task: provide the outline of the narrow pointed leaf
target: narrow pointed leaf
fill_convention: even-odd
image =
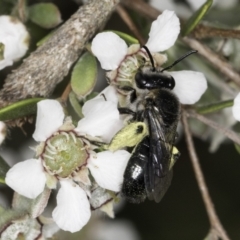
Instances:
[[[26,99],[12,104],[8,106],[1,109],[0,110],[0,121],[13,120],[19,118],[20,118],[34,114],[36,114],[37,106],[37,102],[38,102],[44,99],[42,98],[33,98],[29,99]]]
[[[111,31],[113,32],[123,39],[128,45],[135,44],[139,44],[139,41],[135,38],[125,33],[118,31]]]
[[[188,35],[198,24],[205,15],[211,6],[213,2],[213,0],[207,0],[194,14],[190,17],[184,25],[181,32],[181,35],[184,36]]]
[[[78,117],[82,118],[84,117],[82,112],[82,108],[77,98],[76,97],[76,96],[72,91],[69,95],[69,100],[71,105],[75,112],[78,116]]]
[[[5,177],[7,172],[10,168],[8,164],[6,163],[2,157],[0,157],[0,183],[5,183]]]
[[[31,21],[40,26],[47,29],[50,29],[55,27],[62,22],[60,12],[58,8],[55,4],[49,3],[40,3],[32,5],[29,8],[29,17]]]
[[[201,114],[206,114],[216,112],[223,109],[228,107],[232,107],[233,105],[233,100],[226,100],[228,101],[224,101],[217,103],[212,104],[205,106],[203,106],[196,108],[197,112]]]
[[[71,78],[71,86],[73,91],[76,95],[78,99],[81,99],[86,97],[93,89],[96,83],[97,73],[97,63],[96,59],[91,53],[87,52],[85,54],[81,56],[77,63],[74,66]]]

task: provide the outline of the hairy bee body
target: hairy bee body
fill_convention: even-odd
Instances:
[[[146,197],[157,202],[161,200],[170,185],[172,177],[172,161],[176,161],[179,155],[177,152],[173,153],[173,150],[176,137],[176,130],[180,115],[180,105],[178,99],[171,91],[175,84],[174,79],[170,76],[156,71],[146,70],[142,71],[140,69],[135,78],[136,85],[135,88],[126,88],[122,87],[119,91],[127,98],[126,105],[119,109],[121,113],[131,113],[131,121],[144,122],[148,127],[148,135],[139,142],[135,148],[129,161],[124,174],[124,179],[122,187],[122,194],[129,202],[136,203],[144,201]]]

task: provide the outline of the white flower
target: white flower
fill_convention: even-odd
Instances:
[[[137,54],[143,54],[146,52],[139,48],[135,48],[135,52],[131,51],[135,45],[130,46],[128,50],[126,43],[119,37],[116,34],[103,32],[96,35],[92,42],[92,51],[100,62],[102,67],[107,70],[113,70],[113,84],[115,84],[114,74],[122,74],[121,79],[119,76],[119,81],[128,81],[124,79],[125,76],[134,78],[131,74],[136,74],[137,69],[139,68]],[[178,18],[173,11],[165,10],[152,24],[148,40],[146,45],[153,56],[158,65],[160,61],[164,63],[164,55],[158,54],[155,52],[164,51],[174,45],[180,31],[180,24]],[[207,81],[202,73],[193,71],[179,71],[177,72],[169,72],[175,80],[175,87],[173,91],[177,96],[182,104],[193,104],[198,101],[207,88]],[[124,67],[131,61],[135,69],[128,72],[131,67]],[[159,61],[156,56],[163,58]]]
[[[28,48],[29,40],[29,35],[24,25],[16,18],[9,16],[0,16],[0,43],[4,44],[3,58],[0,62],[0,70],[4,68],[13,64],[13,62],[24,56]]]
[[[238,121],[240,121],[240,93],[237,93],[239,94],[235,97],[232,109],[232,111],[234,118]]]
[[[109,87],[95,98],[85,103],[83,107],[84,118],[78,122],[77,128],[70,128],[71,124],[66,126],[70,131],[63,131],[64,112],[59,102],[54,100],[44,100],[38,103],[38,108],[36,125],[36,129],[33,136],[36,141],[45,141],[41,145],[43,149],[39,156],[39,159],[30,159],[15,165],[8,171],[6,178],[6,183],[17,192],[29,198],[36,198],[43,190],[46,183],[49,188],[54,188],[57,184],[53,181],[59,180],[61,186],[57,196],[57,205],[52,214],[54,220],[59,227],[64,230],[74,232],[79,231],[88,221],[91,214],[89,201],[87,195],[88,194],[87,187],[91,184],[88,178],[88,173],[86,167],[90,170],[91,174],[100,187],[117,192],[119,191],[123,180],[123,174],[130,155],[126,150],[120,150],[113,153],[108,151],[96,153],[91,149],[86,150],[84,145],[80,145],[77,149],[76,157],[69,158],[69,154],[73,154],[74,148],[81,141],[77,138],[99,137],[105,140],[111,139],[116,132],[123,126],[119,119],[119,115],[116,98],[112,92],[116,90],[112,87]],[[63,143],[63,149],[59,150],[70,161],[62,163],[57,157],[59,153],[56,151],[54,143],[71,139],[72,136],[73,142],[70,153],[65,146],[71,146]],[[59,160],[61,164],[56,168],[52,162],[56,163]],[[66,167],[71,164],[71,160],[73,162],[70,170]],[[87,159],[82,162],[81,158]],[[75,183],[80,180],[79,184]],[[58,138],[61,134],[62,138]]]

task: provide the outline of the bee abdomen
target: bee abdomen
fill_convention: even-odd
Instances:
[[[148,137],[147,137],[138,145],[129,161],[124,174],[124,179],[122,189],[122,194],[127,200],[128,201],[132,203],[139,203],[144,201],[146,197],[145,182],[144,176],[146,167],[146,164],[148,160],[149,156],[148,157],[149,152]]]

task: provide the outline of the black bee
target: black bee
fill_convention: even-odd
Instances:
[[[122,187],[122,194],[129,202],[138,203],[144,201],[146,197],[157,202],[161,200],[170,185],[172,177],[172,167],[174,163],[178,158],[180,154],[174,146],[177,135],[176,129],[180,116],[180,104],[178,99],[172,91],[175,85],[175,81],[173,77],[163,72],[176,64],[183,59],[196,51],[192,51],[181,57],[171,65],[159,71],[155,70],[153,59],[148,49],[145,47],[153,67],[143,67],[139,69],[135,76],[135,80],[136,88],[126,87],[122,87],[120,91],[128,92],[131,108],[119,108],[120,113],[133,115],[131,121],[145,122],[148,127],[148,135],[144,137],[134,149],[125,171],[124,175],[124,179]],[[141,133],[141,129],[137,129],[136,134]]]

